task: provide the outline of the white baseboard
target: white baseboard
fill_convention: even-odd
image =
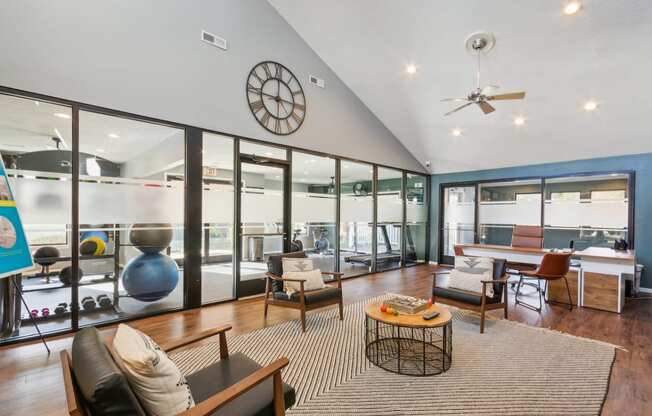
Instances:
[[[429,261],[429,264],[434,265],[438,265],[438,262],[433,261]]]
[[[649,288],[639,287],[639,291],[645,293],[652,293],[652,288]]]

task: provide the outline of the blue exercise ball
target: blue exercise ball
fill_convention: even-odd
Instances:
[[[103,241],[104,243],[108,243],[109,242],[109,238],[107,233],[103,231],[87,231],[82,233],[80,237],[80,241],[83,241],[91,237],[96,237]]]
[[[145,302],[154,302],[167,296],[174,290],[178,283],[179,277],[179,269],[177,264],[173,259],[166,255],[158,253],[144,253],[132,259],[126,266],[122,274],[123,285],[128,294],[135,299]]]

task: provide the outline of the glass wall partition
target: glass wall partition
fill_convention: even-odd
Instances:
[[[235,296],[234,283],[234,263],[233,259],[234,233],[234,138],[215,134],[203,133],[203,165],[202,220],[202,293],[201,298],[203,303],[207,303],[231,299]]]
[[[443,210],[443,220],[441,223],[441,234],[442,254],[445,258],[444,263],[452,263],[452,258],[455,255],[454,250],[456,244],[475,243],[475,233],[476,225],[475,221],[476,203],[476,185],[470,186],[456,186],[444,187],[442,208]]]
[[[183,307],[184,213],[184,193],[185,133],[182,129],[124,118],[84,111],[79,112],[79,156],[80,164],[79,191],[80,269],[79,274],[80,326]]]
[[[405,249],[405,264],[409,265],[426,262],[428,255],[427,233],[428,215],[428,208],[427,179],[425,176],[407,173],[406,178],[406,216]]]
[[[481,183],[479,189],[480,197],[478,209],[479,225],[479,242],[483,244],[503,245],[507,246],[511,245],[512,233],[514,225],[532,225],[539,226],[541,222],[541,178],[531,180],[521,180],[487,183]]]
[[[304,250],[309,257],[313,259],[314,267],[324,271],[335,271],[335,240],[337,236],[337,231],[335,218],[337,200],[335,178],[335,159],[294,151],[292,155],[292,236],[291,247],[293,251]]]
[[[614,242],[619,239],[629,240],[629,174],[609,174],[605,175],[581,176],[545,179],[544,247],[549,248],[569,248],[572,240],[576,250],[581,250],[590,246],[605,247],[613,247]]]
[[[373,165],[361,163],[341,160],[340,203],[340,253],[339,264],[340,270],[346,278],[371,271],[373,254],[372,246],[373,242],[373,219],[374,215],[373,192]]]
[[[68,107],[14,96],[0,95],[0,154],[5,165],[7,177],[0,176],[0,190],[4,195],[0,199],[9,199],[6,180],[10,185],[24,225],[27,240],[34,259],[34,267],[15,279],[16,284],[22,287],[26,301],[31,310],[25,310],[8,278],[0,279],[0,300],[2,324],[1,339],[33,336],[37,332],[28,315],[33,314],[42,332],[48,333],[71,329],[71,287],[67,277],[71,262],[72,216],[72,110]],[[2,226],[10,222],[0,215],[0,233],[6,229]]]
[[[401,247],[403,219],[403,172],[396,170],[379,167],[377,181],[377,231],[376,270],[379,271],[400,267],[401,263]]]

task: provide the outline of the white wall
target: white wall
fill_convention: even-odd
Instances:
[[[0,85],[41,93],[186,124],[385,164],[420,171],[424,170],[402,145],[334,74],[265,0],[140,0],[136,1],[80,0],[50,1],[26,0],[2,1],[0,17]],[[289,136],[276,136],[261,128],[251,114],[245,98],[245,80],[251,68],[263,60],[276,60],[290,68],[302,83],[307,99],[307,118],[298,132]],[[199,41],[202,28],[225,38],[229,41],[229,51],[223,51]],[[326,90],[307,84],[309,73],[325,78]]]

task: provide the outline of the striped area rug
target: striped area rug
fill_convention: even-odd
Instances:
[[[332,415],[599,415],[607,389],[616,349],[611,345],[504,320],[489,320],[484,334],[479,334],[479,319],[473,314],[453,309],[453,361],[449,372],[428,378],[397,375],[375,367],[366,360],[364,353],[364,305],[372,299],[345,306],[345,321],[339,321],[336,308],[308,315],[306,333],[302,334],[298,320],[228,338],[229,352],[242,352],[264,366],[280,356],[288,356],[290,363],[283,373],[283,379],[297,389],[297,402],[287,415],[317,416]],[[182,351],[171,356],[186,375],[217,361],[220,347],[215,343]]]

